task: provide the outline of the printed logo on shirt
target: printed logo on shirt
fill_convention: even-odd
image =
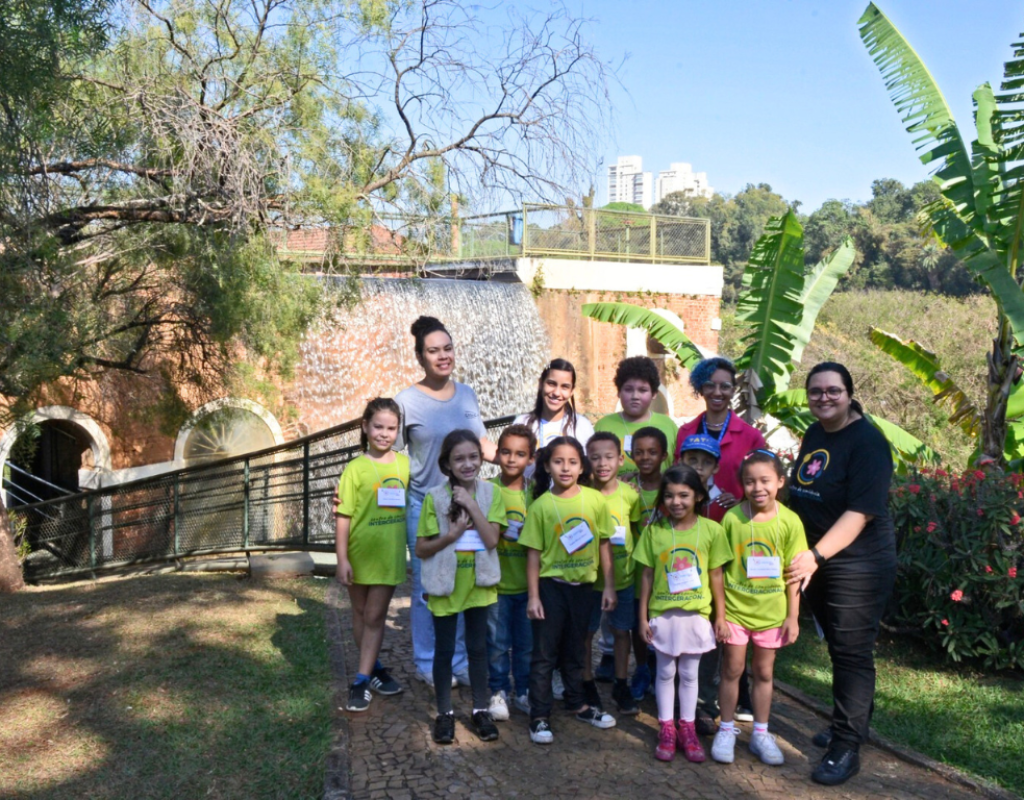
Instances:
[[[377,488],[383,488],[392,489],[390,488],[405,490],[407,487],[401,479],[397,477],[389,477],[384,479]]]
[[[692,549],[684,546],[678,546],[664,551],[659,555],[659,560],[663,565],[665,573],[681,571],[692,567],[696,567],[698,576],[702,574],[702,569],[700,566],[698,553]]]
[[[806,486],[811,484],[824,473],[828,466],[830,458],[828,451],[823,449],[819,449],[808,454],[804,458],[797,472],[797,479],[799,483]]]

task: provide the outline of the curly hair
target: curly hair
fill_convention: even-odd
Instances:
[[[689,382],[696,397],[701,396],[701,389],[704,383],[709,382],[715,371],[722,370],[729,372],[734,382],[737,374],[735,366],[729,359],[717,356],[702,360],[690,371]]]
[[[659,373],[656,365],[652,359],[646,356],[633,356],[620,361],[615,374],[614,381],[617,390],[621,391],[626,382],[633,379],[643,380],[651,386],[652,393],[657,392],[661,384]]]

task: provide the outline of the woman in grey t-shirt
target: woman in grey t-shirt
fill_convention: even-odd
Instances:
[[[480,437],[485,459],[493,461],[496,447],[487,438],[476,395],[473,389],[452,379],[455,360],[451,336],[441,322],[433,317],[421,316],[411,326],[417,358],[424,370],[423,379],[399,393],[395,398],[402,410],[402,423],[396,449],[408,446],[410,461],[410,479],[406,512],[407,538],[413,575],[410,620],[416,678],[432,684],[434,640],[433,621],[423,597],[420,560],[415,556],[416,535],[424,496],[428,489],[446,481],[438,466],[441,443],[447,434],[456,429],[469,429]],[[454,676],[468,685],[468,664],[460,616],[453,668]]]

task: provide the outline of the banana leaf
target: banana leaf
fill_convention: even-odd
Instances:
[[[778,393],[766,399],[763,408],[764,412],[775,418],[781,424],[797,436],[803,436],[815,419],[808,409],[806,393],[802,388]]]
[[[927,464],[938,465],[942,460],[938,453],[915,437],[898,426],[882,418],[867,414],[866,417],[887,439],[893,452],[894,459],[897,463],[897,468],[902,472],[909,466],[918,466]]]
[[[937,356],[912,340],[906,341],[890,333],[872,326],[868,335],[873,344],[910,370],[933,394],[935,403],[945,401],[952,407],[949,422],[958,426],[969,436],[977,436],[982,427],[982,416],[977,407],[947,373],[943,372]]]
[[[628,327],[644,329],[663,346],[677,357],[686,369],[691,369],[705,357],[694,343],[675,325],[655,312],[641,307],[626,303],[589,303],[582,306],[583,315],[599,321],[624,325]]]
[[[799,324],[792,326],[790,332],[794,340],[790,356],[793,365],[800,362],[804,350],[813,332],[817,317],[822,307],[834,291],[838,282],[849,270],[857,253],[851,237],[846,236],[838,248],[812,268],[804,277],[804,287],[800,297],[802,312]]]

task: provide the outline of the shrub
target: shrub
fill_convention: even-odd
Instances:
[[[972,470],[962,473],[925,470],[894,477],[891,498],[898,552],[898,577],[889,622],[914,633],[945,652],[950,660],[977,659],[990,669],[1024,668],[1024,525],[1021,514],[1024,509],[1024,475]]]

